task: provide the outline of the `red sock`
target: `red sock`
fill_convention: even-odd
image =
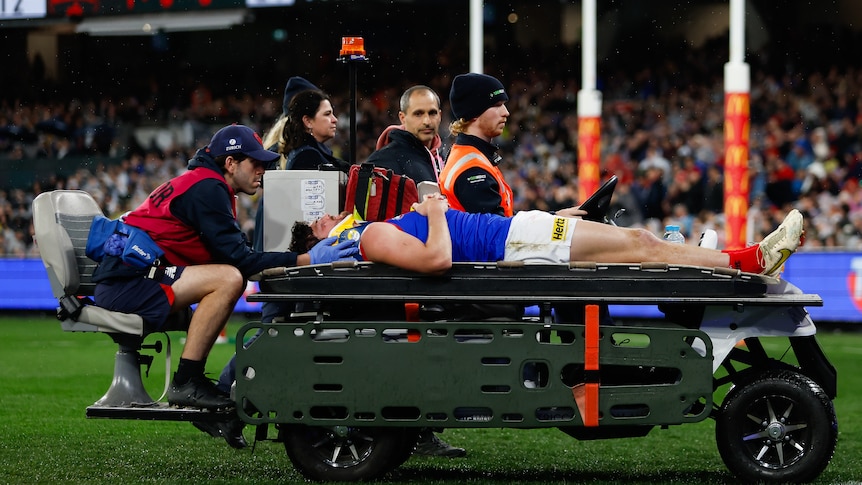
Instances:
[[[760,273],[764,268],[760,261],[759,262],[758,253],[759,245],[756,244],[743,249],[731,250],[722,250],[722,252],[728,254],[730,258],[730,267],[736,269],[746,272],[755,273]]]

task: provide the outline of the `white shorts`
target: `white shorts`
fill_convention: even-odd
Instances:
[[[504,261],[521,261],[529,263],[567,263],[570,259],[570,250],[572,234],[578,219],[568,218],[557,216],[541,211],[520,211],[512,219],[505,246]]]

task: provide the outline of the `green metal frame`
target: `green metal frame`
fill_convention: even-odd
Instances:
[[[492,427],[534,428],[584,425],[573,395],[573,387],[590,379],[599,381],[599,426],[628,425],[667,425],[701,421],[707,417],[712,406],[712,344],[705,333],[672,325],[661,327],[604,326],[601,330],[598,373],[584,372],[584,325],[519,322],[327,322],[247,324],[238,332],[236,400],[260,410],[252,416],[240,410],[241,419],[252,424],[277,423],[321,426]],[[241,344],[259,330],[263,333],[246,348]],[[697,339],[706,352],[702,356],[690,346]],[[535,388],[526,387],[527,376],[538,384]],[[535,378],[532,371],[539,369],[542,378]]]

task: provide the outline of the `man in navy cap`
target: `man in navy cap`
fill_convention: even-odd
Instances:
[[[284,169],[286,160],[285,153],[284,127],[287,122],[290,103],[296,94],[309,90],[320,90],[317,86],[301,76],[291,76],[286,83],[283,98],[283,112],[263,137],[263,146],[274,153],[274,158],[265,165],[266,170]],[[242,433],[244,423],[237,419],[230,422],[213,422],[205,421],[193,422],[194,426],[214,437],[223,437],[230,446],[240,449],[246,447],[247,443]],[[263,251],[264,229],[263,208],[264,200],[262,186],[259,193],[252,246],[255,251]],[[223,368],[216,387],[223,393],[229,393],[235,378],[235,355],[228,362]],[[275,317],[284,314],[289,305],[285,303],[273,302],[265,302],[262,306],[261,321],[265,323],[271,322]]]
[[[124,217],[125,224],[144,230],[165,255],[152,266],[140,269],[124,264],[119,257],[107,256],[94,274],[96,304],[114,311],[139,314],[152,332],[160,330],[170,314],[185,311],[192,303],[198,305],[190,320],[187,337],[178,367],[167,394],[169,405],[223,410],[235,405],[226,393],[220,392],[204,374],[207,356],[242,294],[248,277],[267,268],[322,263],[350,257],[358,250],[350,242],[333,246],[334,237],[311,250],[308,256],[289,252],[255,252],[250,246],[236,219],[236,193],[253,195],[260,186],[265,164],[277,158],[278,154],[264,149],[259,135],[244,125],[230,125],[216,132],[208,146],[199,149],[188,165],[189,170],[157,187],[142,204]]]

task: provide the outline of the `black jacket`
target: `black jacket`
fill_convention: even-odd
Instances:
[[[422,142],[411,133],[403,130],[396,129],[389,132],[389,143],[372,153],[366,161],[372,163],[377,167],[387,168],[398,174],[407,176],[417,183],[425,181],[437,182],[431,158],[431,154]]]
[[[325,145],[316,141],[311,135],[307,134],[304,137],[304,144],[290,151],[287,155],[286,170],[316,170],[322,165],[329,164],[333,165],[346,174],[349,170],[350,163],[333,156],[331,149]]]

